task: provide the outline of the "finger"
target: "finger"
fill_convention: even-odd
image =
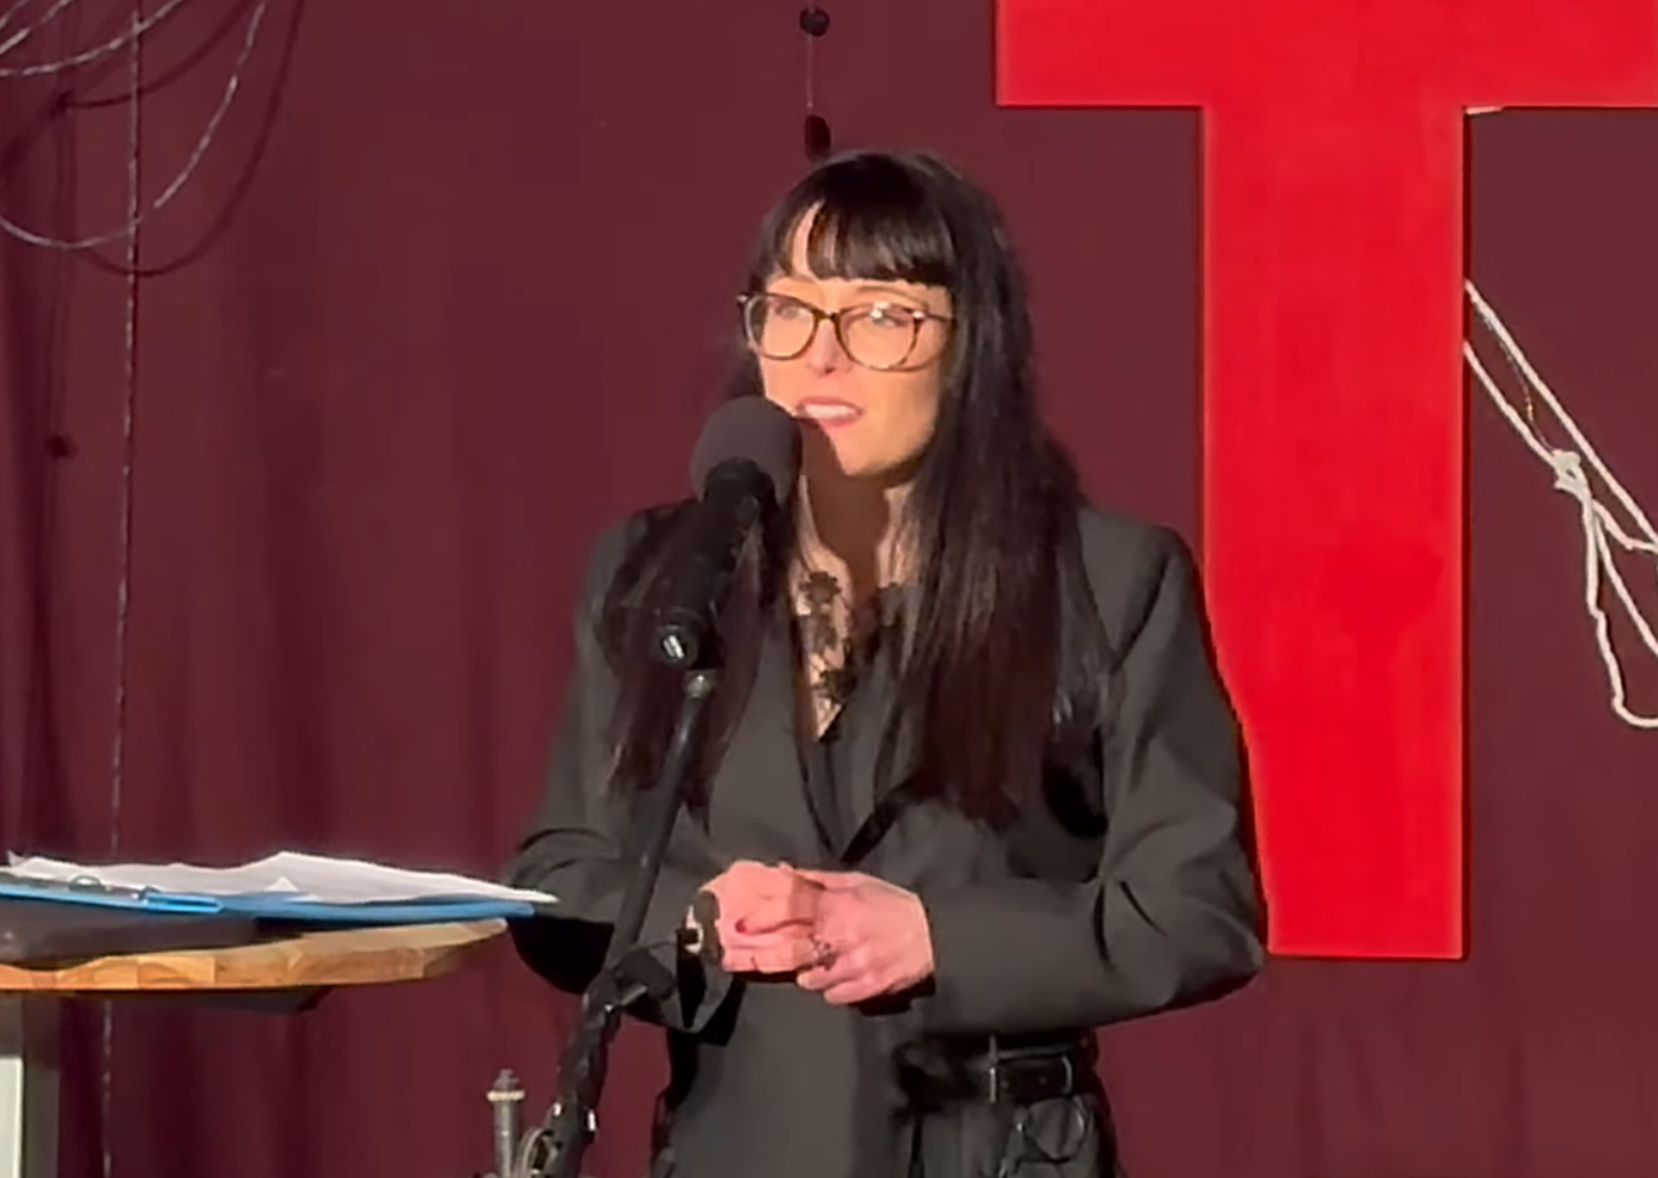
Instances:
[[[814,965],[801,971],[796,982],[804,989],[819,992],[825,992],[837,986],[846,984],[860,978],[862,971],[842,958],[825,963]]]
[[[720,963],[722,968],[728,972],[734,974],[750,972],[754,963],[754,954],[750,952],[726,950],[722,955]]]
[[[810,965],[816,953],[808,940],[791,940],[766,949],[757,950],[752,953],[752,969],[756,972],[771,974],[792,974]]]
[[[749,951],[746,950],[726,953],[721,961],[721,965],[728,973],[738,974],[794,973],[794,968],[784,966],[778,961],[771,958],[763,951]]]
[[[731,871],[733,883],[746,892],[767,896],[783,893],[795,883],[795,877],[787,865],[744,861]]]
[[[706,885],[708,889],[729,897],[753,898],[779,894],[796,884],[797,880],[786,868],[745,860],[732,864]]]
[[[798,923],[772,932],[747,934],[731,932],[729,936],[722,932],[720,939],[722,945],[737,951],[748,952],[767,951],[783,945],[798,943],[810,946],[813,925]]]
[[[876,975],[863,975],[840,984],[832,986],[822,991],[822,996],[828,1004],[836,1006],[848,1006],[867,1001],[882,994],[887,988]]]
[[[813,966],[802,970],[797,974],[796,983],[803,989],[808,991],[819,992],[826,990],[831,983],[828,979],[829,967],[821,966]]]
[[[858,886],[865,878],[859,873],[837,872],[802,868],[789,868],[792,874],[829,890],[849,890]]]
[[[764,898],[738,917],[735,923],[735,931],[740,935],[752,935],[776,932],[787,926],[798,924],[811,925],[816,918],[817,896],[815,891],[793,886],[780,894]]]
[[[732,922],[732,931],[737,939],[767,937],[781,935],[805,935],[815,926],[815,911],[801,911],[798,903],[780,898],[776,900],[763,901]]]

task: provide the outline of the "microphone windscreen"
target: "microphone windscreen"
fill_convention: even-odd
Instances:
[[[726,402],[709,417],[694,448],[691,463],[692,485],[699,497],[705,493],[710,475],[719,467],[730,462],[753,463],[771,480],[773,496],[780,501],[792,488],[799,470],[801,442],[798,425],[792,416],[762,396],[748,395]]]

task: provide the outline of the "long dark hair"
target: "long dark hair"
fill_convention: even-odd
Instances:
[[[1095,719],[1101,657],[1076,537],[1080,491],[1072,462],[1041,421],[1035,394],[1033,339],[1025,282],[998,211],[990,197],[937,157],[922,153],[858,152],[826,160],[803,178],[766,216],[749,273],[748,290],[758,291],[789,266],[791,241],[803,218],[812,217],[807,255],[814,275],[944,286],[951,295],[955,326],[945,359],[940,415],[907,499],[906,540],[914,573],[905,653],[881,763],[887,776],[900,725],[911,732],[915,763],[899,767],[908,791],[947,800],[981,820],[1004,818],[1056,755],[1069,760]],[[614,720],[615,784],[624,790],[653,780],[671,721],[673,681],[649,667],[652,591],[686,515],[681,505],[648,514],[640,540],[613,583],[601,616],[602,633],[624,683]],[[749,671],[793,543],[789,518],[782,512],[750,557],[729,627],[732,660]],[[732,396],[760,394],[758,365],[746,351],[734,377]],[[727,737],[745,693],[732,691],[721,731]]]

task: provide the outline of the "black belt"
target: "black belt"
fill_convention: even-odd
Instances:
[[[933,1045],[908,1054],[899,1063],[899,1084],[912,1104],[922,1108],[964,1103],[1027,1105],[1097,1091],[1095,1040],[1091,1034],[1059,1037],[976,1037],[976,1049],[963,1044]]]

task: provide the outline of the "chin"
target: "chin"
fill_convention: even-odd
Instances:
[[[808,473],[834,480],[875,484],[886,486],[907,481],[907,468],[886,462],[872,461],[856,462],[838,461],[816,469]]]
[[[857,430],[827,431],[820,429],[803,430],[804,445],[803,460],[805,473],[810,477],[873,482],[885,484],[905,481],[913,474],[917,456],[884,453],[863,443],[869,439],[858,439]]]
[[[867,457],[852,446],[837,442],[822,430],[805,431],[804,465],[807,475],[822,478],[853,479],[867,477],[872,466]]]

